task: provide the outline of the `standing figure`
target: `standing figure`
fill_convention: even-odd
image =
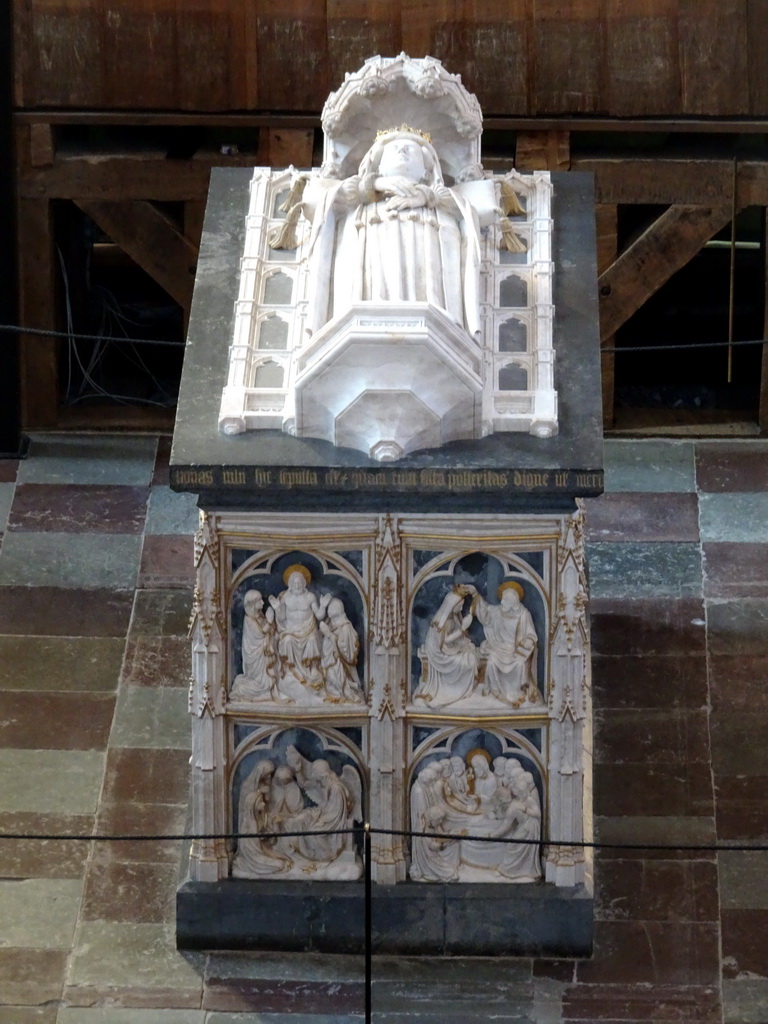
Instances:
[[[531,615],[521,602],[523,590],[519,582],[507,581],[498,588],[499,605],[491,605],[476,593],[472,603],[472,610],[485,629],[485,638],[480,650],[488,656],[483,692],[494,696],[504,703],[516,708],[525,703],[536,705],[543,703],[536,681],[536,659],[538,639]]]
[[[421,652],[427,660],[427,677],[414,692],[413,701],[421,700],[431,707],[446,706],[471,695],[474,688],[478,665],[478,651],[466,633],[472,622],[472,614],[462,616],[461,611],[465,598],[470,592],[464,585],[457,585],[448,593],[430,624]]]
[[[268,700],[283,701],[277,690],[277,655],[275,639],[275,611],[270,607],[264,612],[262,594],[257,590],[248,590],[245,595],[243,603],[244,611],[241,652],[242,656],[242,673],[235,677],[230,695],[231,700],[261,701]]]
[[[304,195],[303,211],[313,224],[310,239],[310,270],[312,282],[307,327],[312,333],[359,301],[397,303],[419,301],[437,305],[474,337],[480,330],[478,290],[480,257],[478,216],[466,197],[445,185],[437,153],[426,135],[405,125],[380,133],[359,166],[359,172],[343,181],[312,179]]]
[[[319,629],[323,635],[321,665],[327,695],[326,699],[335,702],[364,703],[364,698],[357,671],[357,662],[360,646],[357,632],[347,616],[342,601],[337,598],[332,598],[327,605],[327,620],[320,623]]]
[[[276,598],[270,595],[269,602],[274,612],[277,631],[277,648],[280,670],[279,686],[283,696],[290,696],[291,682],[296,681],[299,685],[299,695],[303,698],[302,688],[323,689],[323,679],[320,671],[321,649],[318,622],[324,618],[331,594],[324,594],[318,602],[307,586],[311,578],[309,571],[304,566],[296,564],[287,568],[282,576],[288,587]]]

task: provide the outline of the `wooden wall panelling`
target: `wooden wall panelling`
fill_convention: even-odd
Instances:
[[[18,194],[23,198],[51,198],[113,200],[150,199],[160,201],[175,201],[200,200],[206,197],[211,164],[200,160],[180,160],[171,162],[160,154],[148,154],[142,157],[130,158],[123,154],[114,154],[95,160],[87,156],[60,159],[50,168],[34,168],[19,175],[17,186]]]
[[[108,109],[132,108],[137,109],[165,108],[173,109],[179,106],[178,74],[176,70],[177,50],[175,0],[131,0],[130,6],[115,0],[106,0],[103,7],[103,43],[105,58],[104,90],[99,106]]]
[[[55,331],[59,326],[55,311],[56,281],[54,236],[52,203],[46,199],[34,200],[21,199],[18,204],[18,218],[17,233],[19,280],[19,322],[25,326]],[[58,389],[58,342],[56,338],[21,335],[20,362],[22,412],[22,424],[27,429],[49,429],[56,425],[59,400]]]
[[[749,112],[754,115],[768,115],[768,0],[747,0],[748,62],[749,88]]]
[[[308,0],[255,0],[257,11],[257,63],[259,108],[272,111],[319,110],[332,86],[336,89],[338,82],[329,83],[325,5]]]
[[[622,157],[589,158],[573,156],[571,164],[573,170],[589,171],[595,175],[597,201],[605,203],[664,205],[678,203],[717,205],[730,195],[732,187],[733,168],[731,160],[646,159]]]
[[[25,49],[15,55],[15,60],[20,63],[23,85],[21,90],[26,104],[33,106],[50,106],[96,108],[103,102],[104,80],[103,12],[100,4],[94,0],[24,0],[16,0],[13,16],[27,19]]]
[[[602,0],[535,0],[534,48],[535,76],[532,113],[538,115],[553,113],[588,113],[605,112],[604,54],[605,44],[605,27],[602,9]]]
[[[327,45],[330,89],[336,89],[343,79],[345,73],[360,68],[366,59],[374,55],[393,56],[399,53],[403,48],[401,29],[400,3],[396,0],[326,0],[327,30]]]
[[[682,113],[721,116],[745,114],[749,112],[749,87],[747,66],[748,52],[747,27],[747,0],[678,0],[680,15],[680,44],[682,91]]]
[[[732,205],[711,208],[678,204],[672,206],[646,229],[599,278],[600,316],[601,339],[607,338],[614,333],[677,271],[690,261],[709,239],[731,221]]]
[[[178,79],[179,108],[186,110],[215,111],[245,109],[251,101],[255,106],[256,96],[248,95],[249,79],[252,87],[253,76],[248,70],[249,62],[257,60],[255,41],[251,38],[252,22],[250,9],[256,0],[176,0],[177,48],[175,72]],[[295,57],[291,56],[284,65],[283,75],[289,77],[288,66],[292,68]]]
[[[602,275],[615,262],[617,253],[617,204],[596,204],[597,274]],[[601,371],[603,418],[604,425],[607,429],[613,426],[614,418],[615,372],[615,354],[604,352],[601,356]],[[601,349],[613,348],[615,344],[615,335],[611,334],[604,337],[601,334]]]
[[[605,0],[606,101],[609,114],[623,117],[674,114],[680,110],[681,94],[677,0]]]
[[[406,0],[402,5],[403,48],[414,57],[430,55],[440,58],[451,73],[460,73],[465,86],[477,95],[485,116],[502,113],[510,115],[527,115],[530,111],[530,85],[532,78],[531,47],[534,0],[430,0],[420,3],[416,0]]]
[[[187,312],[190,308],[198,253],[197,247],[152,203],[145,201],[107,202],[76,200],[77,205],[125,252]]]

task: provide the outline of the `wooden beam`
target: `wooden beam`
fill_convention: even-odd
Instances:
[[[117,244],[186,310],[190,307],[198,250],[156,206],[146,201],[114,202],[100,202],[88,200],[75,200],[77,205]]]
[[[762,347],[761,380],[758,410],[758,423],[761,433],[768,433],[768,344]],[[765,288],[764,295],[764,329],[763,338],[768,338],[768,258],[766,258],[764,269]],[[764,243],[763,254],[768,253],[768,215],[764,224]]]
[[[570,169],[594,173],[596,180],[596,201],[604,203],[664,205],[678,203],[711,207],[722,203],[724,197],[730,197],[733,185],[733,159],[727,159],[600,157],[579,157],[573,156]],[[737,195],[741,206],[768,206],[768,161],[748,160],[737,162]]]
[[[18,205],[19,322],[24,326],[55,331],[58,326],[55,308],[56,279],[54,234],[52,204],[46,200],[21,200]],[[58,380],[58,342],[56,338],[22,335],[20,351],[22,423],[26,430],[44,430],[56,427],[59,405]]]
[[[648,227],[644,233],[599,277],[601,339],[606,339],[617,331],[672,275],[690,261],[709,239],[731,221],[732,206],[707,207],[676,205],[671,207]]]
[[[571,165],[570,148],[570,133],[566,131],[548,132],[519,132],[516,141],[515,166],[518,171],[525,173],[536,170],[567,171]]]
[[[314,142],[314,131],[310,129],[293,129],[275,128],[268,130],[268,165],[273,168],[284,168],[290,165],[303,169],[311,168]]]
[[[598,274],[602,274],[615,262],[617,251],[617,206],[613,204],[596,204],[596,221],[597,261]],[[615,397],[615,354],[604,352],[601,356],[601,373],[603,416],[604,427],[608,429],[613,426]],[[615,335],[611,335],[601,339],[601,348],[612,348],[615,343]]]

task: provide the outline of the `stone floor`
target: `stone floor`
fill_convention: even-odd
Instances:
[[[168,438],[35,437],[27,461],[0,465],[0,833],[176,832],[185,825],[188,761],[186,695],[194,504],[167,488]],[[595,805],[599,838],[607,843],[768,841],[768,442],[620,441],[607,443],[607,495],[589,504],[595,695]],[[349,1024],[363,1019],[362,962],[355,958],[180,954],[174,948],[174,893],[181,843],[39,841],[0,839],[0,1024]],[[768,1022],[768,852],[658,852],[606,849],[597,855],[596,949],[592,961],[384,960],[375,962],[373,1002],[375,1024],[469,1024],[473,1022]]]

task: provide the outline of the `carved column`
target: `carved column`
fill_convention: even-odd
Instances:
[[[222,616],[218,574],[219,566],[218,536],[214,516],[201,511],[199,528],[195,538],[196,581],[190,631],[192,642],[192,673],[189,696],[189,712],[193,716],[192,737],[192,777],[193,829],[196,834],[220,834],[226,832],[227,812],[225,722],[224,713],[226,702],[225,655],[225,628]],[[202,881],[214,881],[227,877],[229,869],[226,842],[222,839],[202,839],[193,841],[190,860],[191,878]]]
[[[403,727],[405,696],[405,667],[403,663],[405,642],[403,602],[402,554],[397,517],[380,516],[375,544],[370,633],[372,661],[370,796],[369,819],[374,826],[396,828],[404,820],[402,774],[404,764]],[[403,838],[398,836],[374,835],[372,842],[375,878],[379,883],[393,883],[404,879],[406,870]]]
[[[585,612],[588,598],[584,561],[584,513],[580,509],[570,517],[563,520],[562,537],[558,550],[557,602],[551,640],[552,668],[548,711],[550,720],[549,800],[550,839],[585,839],[584,817],[588,812],[585,802],[585,726],[589,710],[589,636]],[[551,845],[546,858],[546,880],[560,886],[572,886],[585,881],[587,859],[583,847]]]

